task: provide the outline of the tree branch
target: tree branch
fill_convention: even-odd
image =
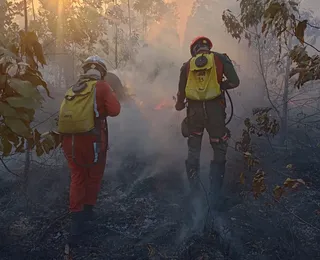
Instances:
[[[307,25],[313,28],[318,29],[320,30],[320,27],[315,25],[313,25],[308,22],[307,21]],[[303,21],[296,19],[296,21],[301,22]]]
[[[258,39],[257,42],[259,61],[260,71],[262,78],[263,79],[267,94],[267,97],[271,105],[274,109],[280,118],[281,118],[279,110],[276,107],[273,103],[271,99],[268,87],[268,84],[266,79],[263,65],[262,58],[261,48],[260,39]],[[256,29],[257,31],[257,28]]]
[[[317,48],[311,44],[305,41],[303,43],[312,48],[318,52],[320,52],[320,49]],[[297,36],[295,34],[288,30],[286,30],[288,33],[297,38]]]
[[[11,171],[1,157],[0,160],[5,169],[10,173],[15,176],[19,178],[20,178],[22,177],[17,174]]]

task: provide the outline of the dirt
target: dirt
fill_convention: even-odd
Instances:
[[[191,200],[187,195],[183,164],[168,164],[152,174],[146,174],[158,165],[159,154],[139,157],[135,154],[119,155],[120,162],[115,165],[110,164],[103,183],[96,211],[98,218],[83,238],[81,246],[72,249],[72,259],[246,259],[320,259],[320,212],[320,179],[318,175],[320,163],[313,155],[309,148],[292,149],[288,152],[282,148],[270,146],[269,142],[256,140],[259,158],[263,158],[261,166],[266,173],[267,192],[254,200],[251,190],[253,172],[246,171],[242,156],[234,151],[230,151],[227,179],[225,191],[229,198],[220,212],[211,209],[208,213],[206,198],[207,193],[206,168],[202,169],[204,189],[202,193],[202,203],[196,203],[197,211],[190,211]],[[60,150],[40,161],[32,161],[28,190],[16,177],[2,176],[0,191],[1,218],[0,231],[0,259],[7,260],[34,259],[63,259],[70,220],[67,210],[68,204],[68,171]],[[303,178],[307,183],[296,191],[288,192],[278,203],[272,199],[272,190],[275,185],[283,183],[287,177],[294,178]],[[239,175],[243,170],[246,174],[245,185],[239,184]],[[16,169],[22,169],[17,166],[23,165],[23,156],[19,156],[15,159]],[[285,165],[293,163],[293,168],[288,169]]]

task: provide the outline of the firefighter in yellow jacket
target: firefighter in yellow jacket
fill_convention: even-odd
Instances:
[[[184,122],[187,130],[184,136],[188,138],[188,157],[186,161],[186,169],[188,178],[192,188],[199,189],[199,178],[200,156],[201,146],[204,129],[208,132],[211,144],[214,154],[211,164],[210,171],[210,188],[212,193],[219,192],[222,186],[225,173],[226,156],[230,132],[225,124],[226,116],[226,106],[224,90],[236,88],[240,84],[239,79],[231,61],[227,55],[211,51],[213,45],[210,39],[202,36],[194,39],[190,45],[191,59],[181,67],[180,74],[179,86],[175,108],[179,111],[183,110],[188,102],[187,111],[187,116]],[[226,80],[222,80],[225,75]]]

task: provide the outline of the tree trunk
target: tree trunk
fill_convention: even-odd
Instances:
[[[129,34],[129,40],[131,44],[132,33],[132,29],[131,18],[131,11],[130,4],[130,0],[128,0],[128,4],[127,2],[128,8],[128,18]]]
[[[284,87],[282,99],[282,111],[281,122],[280,141],[280,145],[285,145],[287,140],[288,130],[288,104],[289,88],[290,70],[291,64],[292,62],[290,57],[288,55],[286,62],[285,74],[284,83]],[[288,49],[291,50],[292,46],[292,38],[293,37],[289,36]]]
[[[115,67],[117,70],[118,66],[118,25],[115,25]]]
[[[147,31],[147,15],[145,14],[144,13],[142,19],[143,17],[143,33],[144,39],[145,39]]]
[[[24,188],[26,193],[28,185],[28,180],[30,168],[30,163],[31,151],[29,142],[26,139],[25,146],[25,156],[24,175],[24,180],[25,184]],[[24,0],[24,9],[25,31],[27,34],[28,28],[28,23],[27,0]],[[29,61],[26,55],[26,62],[28,63]]]

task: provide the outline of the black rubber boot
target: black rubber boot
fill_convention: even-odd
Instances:
[[[84,205],[84,220],[87,221],[94,221],[96,218],[95,212],[93,210],[94,206],[92,205]]]
[[[222,192],[223,182],[225,174],[225,166],[226,162],[219,162],[211,161],[210,170],[210,193],[209,191],[211,203],[214,209],[218,210],[224,202],[224,196]]]
[[[187,159],[185,162],[185,163],[187,175],[189,181],[191,192],[197,192],[199,191],[201,187],[200,186],[199,168],[199,164],[190,164]]]
[[[211,161],[210,170],[210,192],[213,194],[218,194],[220,193],[223,186],[223,182],[225,174],[225,169],[226,161],[222,162],[219,162]]]
[[[71,212],[71,224],[69,237],[68,241],[69,245],[74,246],[78,243],[83,232],[84,218],[84,212],[82,211],[78,212]]]

